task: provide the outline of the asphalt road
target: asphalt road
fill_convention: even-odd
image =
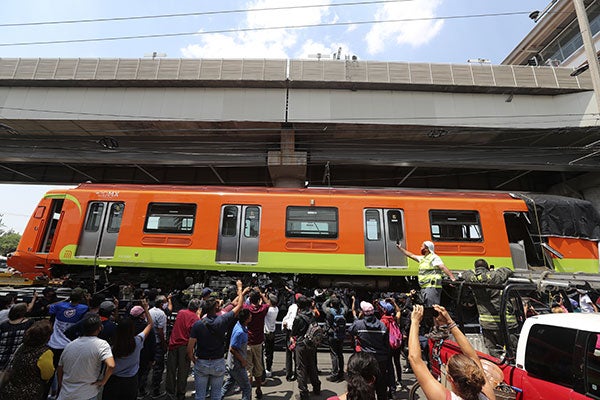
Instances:
[[[263,400],[295,400],[298,393],[297,383],[295,381],[291,382],[287,382],[285,378],[285,353],[282,351],[276,351],[274,356],[273,373],[273,377],[266,380],[262,387],[263,395]],[[320,371],[321,389],[321,394],[317,396],[312,394],[310,396],[311,400],[324,400],[332,396],[342,394],[346,392],[346,382],[332,383],[326,380],[331,370],[330,354],[326,352],[318,352],[318,367]],[[415,376],[411,373],[403,373],[403,383],[406,387],[410,387],[415,381]],[[188,389],[186,394],[186,398],[193,399],[194,384],[193,375],[188,378]],[[395,399],[408,399],[408,391],[400,391],[396,393]],[[237,393],[224,398],[228,400],[236,400],[241,399],[241,394]],[[345,353],[345,364],[352,353]],[[406,360],[402,359],[403,368],[407,365]],[[253,387],[252,394],[252,398],[255,399],[255,390]],[[313,388],[309,384],[309,389]]]

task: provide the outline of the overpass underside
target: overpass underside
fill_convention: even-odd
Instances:
[[[280,185],[403,187],[547,191],[558,186],[577,192],[600,173],[600,132],[590,84],[584,77],[570,78],[567,70],[540,67],[474,66],[392,63],[265,60],[42,60],[0,59],[0,138],[3,144],[0,156],[0,182],[45,183],[79,183],[84,181],[122,183],[273,186]]]

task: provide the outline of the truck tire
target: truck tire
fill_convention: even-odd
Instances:
[[[425,394],[421,388],[420,384],[417,382],[415,382],[410,389],[408,396],[408,400],[426,400]]]

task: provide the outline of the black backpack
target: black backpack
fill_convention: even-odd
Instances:
[[[301,314],[300,316],[308,325],[307,331],[305,333],[299,340],[300,341],[307,346],[313,347],[317,348],[324,339],[326,335],[324,330],[313,318],[312,322],[307,316]]]

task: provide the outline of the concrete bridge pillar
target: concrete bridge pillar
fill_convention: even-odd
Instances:
[[[307,159],[307,152],[299,152],[295,151],[295,131],[291,129],[282,129],[281,134],[281,140],[280,151],[268,151],[268,167],[271,178],[275,187],[304,187],[306,179]]]

